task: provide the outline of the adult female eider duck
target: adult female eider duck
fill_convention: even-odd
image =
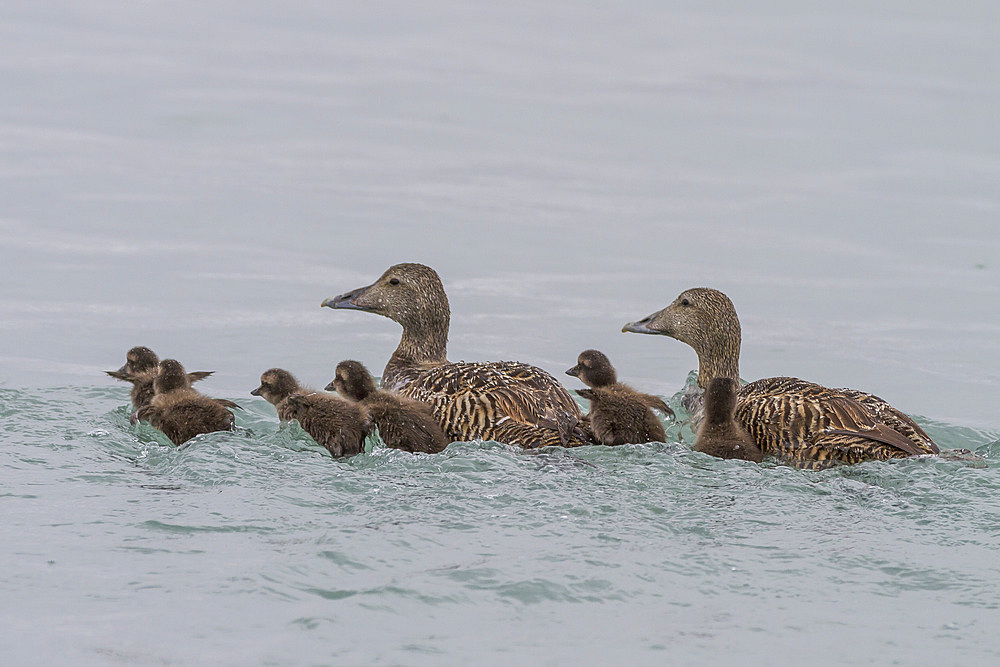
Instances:
[[[179,445],[200,434],[235,429],[234,415],[225,407],[240,407],[230,401],[207,397],[194,390],[182,365],[174,359],[165,359],[159,363],[154,385],[155,394],[149,404],[140,408],[133,413],[132,422],[145,420],[165,434],[175,445]]]
[[[411,452],[438,453],[444,450],[449,442],[427,404],[401,396],[393,392],[377,389],[374,379],[366,367],[358,361],[346,360],[339,363],[336,369],[335,379],[326,386],[326,391],[335,390],[346,399],[357,402],[365,408],[373,424],[378,427],[379,435],[387,447]]]
[[[414,263],[393,265],[374,283],[326,300],[321,305],[331,308],[361,310],[378,314],[393,320],[403,327],[401,340],[382,373],[382,387],[430,405],[439,424],[449,439],[463,441],[477,439],[490,440],[531,448],[553,445],[577,446],[587,444],[587,436],[578,425],[582,417],[579,407],[566,389],[544,370],[517,361],[449,363],[446,354],[450,317],[448,300],[438,274],[429,267]]]
[[[729,377],[717,377],[712,379],[704,396],[704,416],[698,429],[697,438],[694,445],[695,450],[723,459],[741,459],[760,463],[764,455],[742,424],[736,421],[735,416],[739,385]]]
[[[139,346],[131,348],[127,353],[125,364],[115,371],[105,371],[108,376],[131,383],[130,399],[134,410],[149,404],[155,394],[153,384],[158,371],[159,359],[155,353],[147,347]],[[206,378],[212,375],[213,371],[199,371],[186,373],[190,382],[195,382]]]
[[[853,463],[939,453],[939,448],[915,422],[879,397],[852,389],[832,389],[796,378],[775,377],[762,379],[744,386],[739,390],[735,418],[747,429],[762,452],[803,467],[817,468],[836,463]],[[682,292],[668,307],[623,327],[623,332],[666,335],[688,344],[696,351],[699,361],[697,385],[704,391],[715,377],[728,377],[739,384],[740,324],[733,304],[723,292],[707,288],[695,288]]]
[[[281,368],[272,368],[262,374],[259,386],[250,392],[253,396],[260,396],[275,406],[279,419],[283,421],[297,420],[302,428],[319,444],[324,447],[336,458],[352,456],[361,452],[369,429],[368,417],[362,407],[334,395],[317,392],[301,386],[291,373]]]
[[[616,372],[606,355],[596,350],[585,350],[578,357],[577,365],[567,370],[566,374],[577,377],[590,388],[576,391],[591,402],[590,411],[586,417],[591,431],[598,442],[610,446],[633,443],[664,442],[666,437],[662,424],[652,411],[654,407],[670,417],[674,416],[673,410],[657,397],[641,393],[618,381]]]

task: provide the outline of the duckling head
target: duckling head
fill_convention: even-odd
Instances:
[[[354,309],[375,313],[396,321],[406,329],[437,329],[443,325],[446,332],[450,317],[448,300],[438,274],[432,268],[416,263],[404,263],[395,265],[386,270],[378,280],[371,284],[325,300],[322,306],[338,309]]]
[[[344,360],[337,365],[335,378],[324,388],[328,391],[334,390],[343,397],[355,401],[362,401],[376,390],[374,378],[365,366],[360,362],[353,360]]]
[[[705,389],[713,377],[725,376],[737,380],[739,376],[738,365],[741,337],[740,323],[734,306],[729,298],[722,292],[711,288],[693,288],[683,292],[667,307],[640,320],[626,324],[622,329],[623,332],[664,335],[674,338],[691,346],[699,355],[699,385]]]
[[[179,389],[190,387],[190,382],[183,366],[177,360],[171,359],[164,359],[159,363],[157,376],[154,380],[154,390],[156,394],[160,394],[165,393]]]
[[[589,387],[597,387],[610,385],[617,382],[616,372],[606,355],[597,350],[589,349],[579,354],[577,365],[567,370],[566,374],[577,377]]]
[[[704,404],[705,422],[711,424],[724,424],[729,422],[733,417],[737,402],[738,385],[733,379],[726,377],[717,377],[712,379],[706,391]]]
[[[279,368],[273,368],[264,372],[261,376],[260,386],[251,391],[251,395],[262,397],[274,406],[298,390],[299,386],[297,380],[286,370]]]
[[[130,349],[126,355],[126,362],[118,371],[118,373],[129,375],[133,375],[155,370],[159,363],[159,358],[153,351],[146,347],[141,346],[137,346]]]

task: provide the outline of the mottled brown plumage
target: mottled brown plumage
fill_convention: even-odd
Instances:
[[[389,268],[375,283],[324,301],[323,305],[333,308],[363,310],[388,317],[404,327],[400,343],[384,369],[382,377],[383,388],[429,405],[446,436],[453,440],[493,440],[530,448],[552,445],[576,446],[588,443],[586,435],[578,426],[581,416],[578,406],[566,390],[548,373],[536,367],[518,362],[449,363],[446,354],[450,317],[448,300],[438,275],[431,268],[418,264],[399,264]]]
[[[730,378],[718,377],[712,379],[705,394],[704,417],[699,427],[694,449],[701,452],[723,459],[741,459],[760,463],[763,457],[753,438],[735,418],[738,394],[738,385]]]
[[[355,360],[346,360],[337,365],[335,378],[325,389],[335,390],[346,399],[356,401],[366,409],[373,424],[378,427],[380,437],[388,447],[411,452],[437,453],[443,451],[450,442],[442,430],[428,405],[405,397],[393,392],[377,389],[373,377],[364,365]]]
[[[674,413],[661,398],[639,392],[627,385],[617,381],[617,373],[606,355],[596,350],[586,350],[578,356],[578,364],[567,370],[566,374],[577,377],[590,388],[576,392],[592,403],[586,419],[592,434],[598,443],[611,446],[630,443],[663,442],[666,438],[662,424],[653,412],[653,408],[660,410],[666,415],[673,417]]]
[[[364,443],[368,430],[368,424],[364,410],[357,404],[352,403],[331,394],[316,392],[305,394],[292,394],[285,399],[286,413],[290,419],[296,419],[303,429],[319,444],[327,449],[334,458],[353,456],[364,451]]]
[[[867,460],[884,460],[922,454],[938,454],[939,448],[914,421],[877,396],[849,389],[833,389],[795,378],[778,377],[759,380],[744,386],[739,391],[735,417],[751,434],[762,451],[803,467],[821,467],[835,463],[854,463]],[[694,288],[681,293],[669,307],[623,327],[623,331],[670,336],[688,344],[697,352],[699,360],[698,385],[704,390],[715,377],[727,377],[739,383],[739,356],[741,337],[738,317],[731,301],[721,292],[707,288]]]
[[[240,407],[230,401],[207,397],[192,389],[190,381],[181,364],[175,360],[165,359],[158,364],[158,371],[153,383],[155,393],[150,403],[133,412],[133,421],[145,420],[165,434],[174,444],[179,445],[198,435],[216,431],[232,430],[236,424],[233,415],[224,405]]]
[[[156,354],[146,347],[138,346],[128,350],[125,365],[114,371],[105,371],[107,375],[132,384],[130,399],[135,410],[149,404],[154,396],[153,383],[158,371],[159,360]],[[199,371],[187,373],[190,382],[195,382],[213,375],[212,371]]]

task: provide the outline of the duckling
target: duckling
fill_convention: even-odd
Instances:
[[[646,404],[651,409],[660,411],[664,416],[670,419],[675,419],[675,413],[660,397],[636,391],[627,385],[618,382],[616,370],[611,364],[606,355],[596,350],[586,350],[578,356],[578,364],[565,372],[569,375],[577,377],[589,387],[612,387],[630,392],[639,400]]]
[[[352,360],[344,360],[337,365],[335,379],[326,386],[327,391],[334,390],[345,398],[359,403],[366,409],[373,424],[378,427],[380,437],[388,447],[411,452],[437,453],[443,451],[449,442],[427,404],[400,396],[392,392],[376,389],[374,378],[362,363]]]
[[[147,347],[138,346],[132,348],[127,352],[125,365],[114,371],[105,371],[107,375],[123,381],[132,383],[130,398],[134,410],[149,404],[154,395],[153,383],[156,376],[159,362],[158,356]],[[213,371],[199,371],[187,373],[190,382],[196,382],[212,375]]]
[[[261,376],[260,385],[249,393],[252,395],[262,397],[270,403],[275,406],[279,419],[283,421],[289,421],[293,418],[290,414],[287,403],[288,397],[295,393],[306,394],[313,393],[313,390],[301,386],[292,374],[282,368],[273,368],[264,372]]]
[[[673,412],[660,398],[638,392],[627,385],[617,381],[617,374],[606,355],[596,350],[586,350],[578,356],[578,364],[567,370],[566,374],[580,378],[590,388],[576,391],[591,402],[591,409],[586,418],[596,440],[601,444],[612,446],[631,443],[642,443],[654,441],[664,442],[666,437],[662,424],[652,411],[654,406],[673,418]]]
[[[216,431],[233,430],[235,426],[234,415],[225,407],[240,407],[230,401],[210,398],[192,389],[188,375],[178,360],[166,359],[158,363],[158,371],[153,383],[155,393],[150,403],[136,410],[132,416],[132,423],[145,420],[165,434],[175,445],[179,445],[198,435]]]
[[[262,397],[275,407],[281,421],[297,420],[304,430],[335,457],[353,456],[363,450],[365,438],[368,432],[367,416],[361,408],[339,397],[314,391],[300,385],[292,373],[280,368],[272,368],[262,373],[260,386],[251,391],[251,395]]]
[[[771,377],[747,384],[738,390],[735,418],[751,435],[764,454],[776,456],[801,467],[818,468],[838,463],[853,463],[939,453],[939,448],[913,420],[877,396],[851,389],[833,389],[793,377]],[[715,377],[726,377],[739,384],[740,323],[735,308],[725,293],[709,288],[695,288],[684,291],[667,307],[640,320],[624,325],[623,332],[666,335],[686,343],[696,351],[699,361],[697,385],[704,391]]]
[[[705,394],[704,409],[704,417],[701,423],[694,446],[695,450],[723,459],[741,459],[760,463],[764,455],[744,427],[733,418],[737,403],[738,384],[729,377],[717,377],[712,379]]]
[[[349,457],[364,452],[364,443],[370,426],[365,413],[360,406],[333,395],[315,392],[306,394],[294,393],[285,399],[285,412],[289,418],[297,420],[303,429],[319,444],[327,449],[334,458]]]
[[[391,266],[372,284],[325,300],[321,305],[329,308],[359,310],[385,316],[403,327],[400,343],[382,373],[383,388],[429,405],[448,439],[464,441],[476,439],[492,440],[529,448],[551,445],[577,446],[587,444],[588,438],[579,425],[582,416],[578,406],[566,389],[544,370],[521,362],[448,362],[447,343],[450,321],[449,302],[438,274],[429,267],[414,262]]]

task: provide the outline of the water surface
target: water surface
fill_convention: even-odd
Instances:
[[[844,662],[989,663],[1000,654],[997,508],[1000,370],[1000,147],[996,45],[1000,37],[993,3],[721,3],[468,3],[296,3],[285,8],[255,1],[214,3],[6,2],[0,10],[0,266],[0,475],[3,653],[14,663],[216,664],[635,662],[715,663],[730,654],[761,665],[828,657]],[[379,372],[398,339],[398,326],[369,314],[320,310],[322,299],[369,282],[397,261],[422,261],[441,272],[452,306],[451,359],[523,359],[560,375],[584,348],[601,348],[635,386],[671,398],[696,363],[692,350],[668,338],[620,334],[621,325],[661,308],[688,286],[712,285],[733,297],[743,324],[742,376],[788,375],[876,392],[916,417],[944,446],[977,450],[987,467],[928,459],[814,472],[709,460],[683,442],[525,454],[493,443],[455,443],[441,456],[414,456],[378,447],[348,462],[333,462],[296,427],[280,429],[270,407],[248,395],[264,369],[280,365],[321,387],[348,356]],[[127,425],[127,389],[101,374],[138,343],[215,374],[201,389],[242,402],[241,433],[210,435],[177,450],[147,427]]]

